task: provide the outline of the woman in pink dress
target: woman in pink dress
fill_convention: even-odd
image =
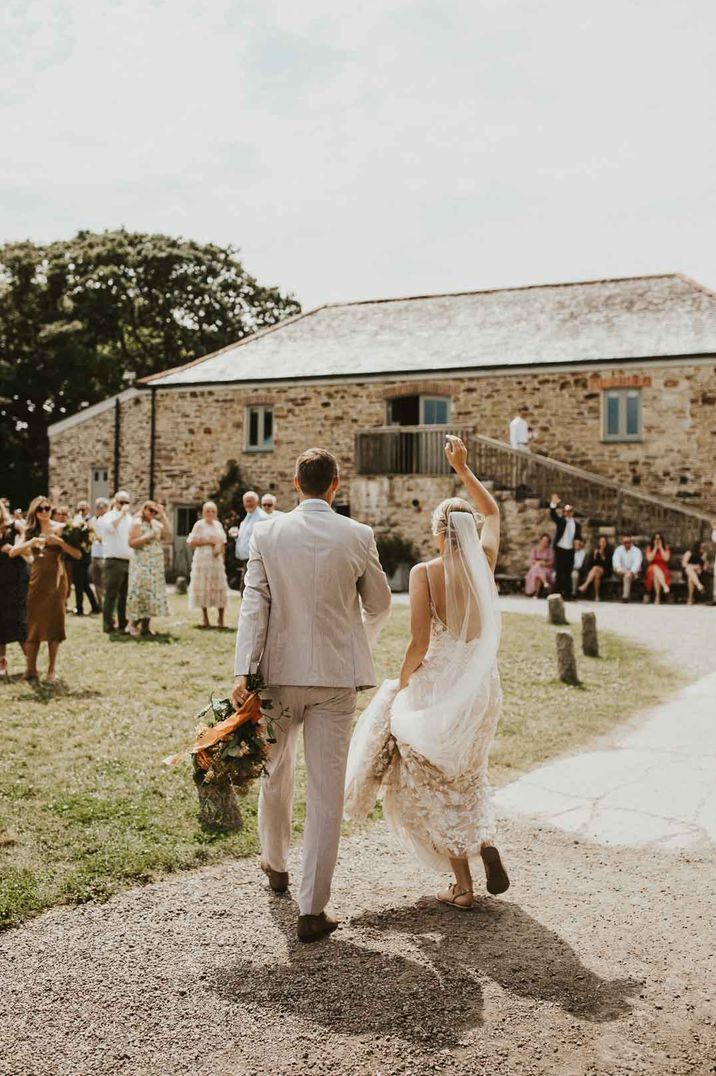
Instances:
[[[554,555],[549,534],[541,534],[538,545],[531,549],[529,559],[530,565],[525,584],[525,595],[539,598],[543,590],[545,595],[550,592],[554,559]]]

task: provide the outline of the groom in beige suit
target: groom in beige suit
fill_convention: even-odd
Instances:
[[[380,564],[372,528],[336,514],[331,507],[339,482],[337,461],[328,451],[314,447],[298,457],[294,482],[301,501],[294,511],[258,524],[253,532],[237,635],[233,703],[238,707],[248,695],[246,675],[259,671],[274,701],[274,715],[282,715],[260,790],[258,822],[263,866],[273,891],[282,892],[288,888],[287,858],[290,842],[295,763],[299,728],[303,725],[307,780],[307,804],[297,932],[301,941],[313,941],[334,930],[338,923],[326,914],[338,849],[343,808],[345,770],[358,690],[376,684],[370,648],[390,610],[391,594]]]

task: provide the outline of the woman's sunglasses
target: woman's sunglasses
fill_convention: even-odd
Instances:
[[[51,511],[51,507],[48,505],[42,505],[37,507],[36,512],[47,512]]]

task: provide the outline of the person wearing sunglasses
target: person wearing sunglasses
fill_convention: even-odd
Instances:
[[[103,631],[109,634],[116,630],[114,617],[116,609],[119,632],[124,632],[127,627],[127,615],[126,610],[129,567],[133,552],[129,544],[129,533],[131,525],[130,502],[130,494],[120,489],[114,496],[110,510],[97,520],[96,530],[101,541],[104,554],[103,576],[104,580],[103,621]]]
[[[129,620],[129,634],[147,636],[153,634],[150,630],[150,621],[153,616],[169,616],[166,590],[164,556],[162,542],[171,540],[171,527],[164,508],[155,501],[149,500],[143,504],[139,513],[133,517],[129,534],[129,544],[134,553],[130,566],[127,605],[127,613]]]
[[[69,589],[63,554],[75,560],[81,556],[80,551],[63,540],[60,534],[65,524],[51,519],[52,508],[48,497],[41,496],[34,499],[28,509],[24,540],[14,545],[9,555],[15,556],[32,554],[32,561],[27,602],[27,637],[25,648],[27,664],[26,679],[33,681],[38,679],[37,661],[40,647],[43,642],[48,643],[49,661],[46,682],[56,683],[56,662],[60,643],[65,640],[65,607]]]

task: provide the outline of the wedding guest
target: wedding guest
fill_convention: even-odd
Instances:
[[[69,520],[70,512],[69,506],[65,505],[56,505],[51,508],[50,518],[52,522],[60,525],[58,533],[62,531],[67,525]],[[72,572],[72,568],[70,562],[67,558],[63,558],[64,569],[67,576],[67,588],[66,611],[69,611],[69,596],[71,592],[73,579]]]
[[[134,554],[129,565],[127,604],[127,612],[130,634],[146,636],[153,634],[150,629],[150,619],[155,616],[168,616],[169,612],[166,591],[164,556],[162,541],[171,540],[172,530],[164,508],[155,501],[149,500],[143,504],[138,514],[133,517],[130,525],[128,543]]]
[[[556,588],[565,600],[572,600],[572,580],[571,575],[574,563],[575,540],[582,540],[581,525],[575,520],[573,508],[570,504],[565,504],[560,515],[557,510],[560,500],[559,494],[553,493],[550,502],[549,511],[556,528],[553,543],[555,556]]]
[[[13,547],[22,540],[15,527],[15,520],[5,505],[0,504],[0,594],[2,598],[0,602],[0,679],[6,679],[8,674],[7,663],[7,645],[17,641],[24,653],[27,634],[27,612],[28,568],[24,557],[10,557]]]
[[[572,590],[572,597],[576,596],[580,582],[583,578],[585,573],[585,566],[586,550],[581,539],[575,538],[574,545],[574,560],[571,574]]]
[[[238,589],[240,585],[240,568],[236,553],[236,541],[239,531],[239,514],[233,509],[229,509],[223,521],[223,528],[228,538],[225,547],[225,569],[229,587],[233,589]]]
[[[644,602],[648,603],[651,592],[655,590],[655,604],[660,604],[662,591],[665,595],[670,595],[671,574],[668,566],[671,556],[671,549],[664,541],[662,533],[656,532],[647,547],[645,552],[647,563],[645,578],[645,587]]]
[[[600,601],[600,591],[602,580],[610,577],[612,573],[612,551],[605,536],[600,534],[596,546],[593,550],[587,562],[587,573],[583,583],[578,589],[578,593],[586,593],[590,585],[594,587],[594,601]]]
[[[710,603],[712,606],[716,604],[716,562],[715,560],[713,574],[713,588],[712,599]],[[716,546],[716,520],[711,520],[711,542]]]
[[[621,544],[615,549],[612,559],[612,568],[615,575],[622,580],[622,601],[626,603],[630,601],[632,587],[634,582],[638,577],[641,570],[643,560],[641,551],[633,542],[632,535],[624,535]]]
[[[125,490],[118,490],[114,497],[110,509],[97,521],[104,554],[104,576],[103,629],[106,634],[115,631],[114,615],[116,608],[119,632],[125,632],[127,625],[127,615],[126,610],[129,567],[133,552],[129,544],[129,532],[131,524],[130,507],[130,496]]]
[[[72,577],[75,591],[76,609],[76,615],[80,616],[84,615],[84,596],[88,597],[92,615],[99,613],[100,607],[90,584],[89,575],[91,564],[90,509],[88,501],[79,501],[76,507],[76,513],[72,521],[72,529],[86,531],[87,539],[80,546],[81,558],[72,563]]]
[[[243,504],[246,514],[240,525],[236,545],[236,557],[239,563],[239,571],[240,575],[239,588],[242,593],[244,577],[249,557],[249,549],[251,537],[256,524],[268,518],[267,514],[260,508],[258,495],[253,491],[247,491],[243,496]]]
[[[261,502],[261,507],[267,516],[278,515],[285,514],[276,508],[276,498],[271,492],[263,495]]]
[[[15,544],[9,554],[12,557],[33,554],[27,601],[27,620],[28,626],[25,650],[27,662],[26,679],[34,680],[38,679],[37,660],[41,643],[47,641],[49,656],[48,672],[45,678],[48,683],[56,683],[56,660],[60,644],[65,638],[65,606],[68,590],[67,575],[63,561],[63,554],[72,559],[79,559],[79,551],[62,539],[61,534],[64,524],[51,521],[51,505],[48,497],[40,496],[33,500],[28,510],[24,538]]]
[[[529,557],[529,568],[525,582],[525,595],[537,598],[544,592],[544,597],[550,593],[554,562],[554,554],[551,544],[550,536],[544,532],[540,537],[537,545],[531,549]]]
[[[17,533],[23,533],[26,525],[25,516],[23,511],[20,507],[13,510],[13,520],[15,529]]]
[[[701,578],[707,567],[705,543],[699,540],[695,542],[689,550],[683,555],[682,565],[687,581],[687,605],[693,605],[695,593],[703,594],[705,590]]]
[[[226,533],[218,518],[217,505],[212,501],[206,501],[202,507],[202,516],[195,524],[187,539],[188,544],[194,552],[192,560],[189,590],[189,608],[194,609],[201,608],[203,619],[202,628],[210,628],[209,609],[215,607],[218,611],[218,628],[224,627],[224,613],[228,599],[228,587],[224,556],[226,541]]]
[[[90,552],[90,579],[94,588],[100,608],[102,607],[104,598],[104,581],[103,577],[104,567],[104,555],[100,529],[97,524],[100,519],[105,515],[109,507],[109,501],[102,497],[95,500],[94,514],[89,520],[92,537],[92,542]]]
[[[509,428],[509,438],[511,448],[523,451],[529,451],[529,444],[532,439],[532,432],[528,424],[527,418],[529,414],[528,406],[524,405],[519,408],[517,413],[510,423]]]

